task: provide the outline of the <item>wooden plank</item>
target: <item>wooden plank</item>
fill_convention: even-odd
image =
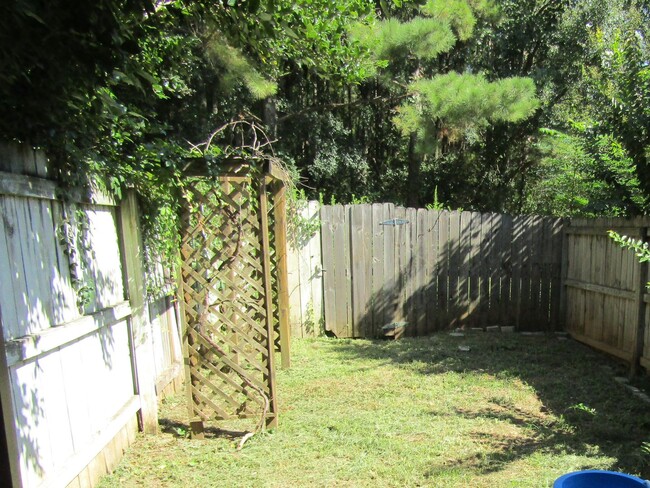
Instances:
[[[8,365],[12,366],[18,363],[30,360],[53,351],[104,327],[109,327],[131,316],[132,311],[128,301],[119,303],[115,306],[90,315],[86,315],[72,322],[47,329],[37,333],[10,340],[5,343]]]
[[[303,246],[302,237],[296,234],[288,235],[289,246],[287,258],[287,272],[289,284],[289,304],[291,331],[292,336],[297,337],[304,337],[303,325],[303,321],[301,313],[300,294],[300,274],[299,261]],[[301,218],[301,215],[292,215],[293,219]],[[321,229],[320,235],[327,231]],[[292,226],[295,234],[295,226]]]
[[[260,185],[259,195],[260,237],[263,269],[264,300],[266,332],[266,340],[267,350],[265,379],[268,388],[269,410],[267,420],[267,427],[277,427],[278,423],[278,413],[275,380],[274,353],[273,339],[274,335],[273,326],[272,297],[272,288],[270,254],[268,214],[268,200],[266,183],[262,182]]]
[[[367,260],[368,252],[364,238],[363,205],[348,205],[347,208],[350,218],[350,256],[352,291],[352,337],[363,337],[365,326],[365,288],[372,284],[367,279],[365,271],[365,265]]]
[[[553,226],[553,256],[557,261],[553,261],[552,268],[551,295],[551,306],[550,317],[555,330],[564,330],[566,309],[564,301],[565,297],[563,281],[566,277],[568,244],[564,230],[564,222],[560,219],[555,219]]]
[[[488,317],[490,313],[490,279],[493,273],[491,268],[494,264],[494,275],[498,277],[497,273],[500,268],[500,260],[496,262],[499,257],[495,245],[498,236],[496,235],[497,229],[495,225],[495,235],[492,231],[493,214],[489,213],[481,214],[480,242],[478,278],[478,289],[479,303],[478,316],[473,326],[482,328],[488,326]],[[498,314],[498,304],[495,304],[494,308]]]
[[[469,292],[469,285],[470,263],[472,249],[471,242],[471,212],[463,211],[460,215],[459,242],[459,263],[460,267],[458,277],[458,327],[466,328],[469,323],[469,311],[470,307]]]
[[[505,275],[509,272],[508,267],[510,256],[509,250],[511,245],[506,241],[505,235],[508,231],[502,224],[507,217],[490,212],[487,216],[483,231],[487,234],[487,250],[484,254],[486,258],[485,269],[485,283],[486,287],[485,294],[488,308],[486,316],[480,325],[482,327],[503,323],[502,316],[503,301],[509,298],[510,290],[502,290],[502,281],[505,285]]]
[[[619,276],[616,276],[613,285],[634,293],[634,280],[635,270],[637,266],[637,260],[633,253],[628,250],[624,250],[617,244],[611,240],[607,242],[611,248],[610,259],[615,260],[619,262],[621,271]],[[631,301],[620,305],[619,311],[621,322],[618,332],[620,347],[625,350],[633,350],[635,337],[634,336],[636,326],[635,317],[637,312],[635,302]]]
[[[313,317],[309,317],[309,311],[312,298],[312,279],[313,271],[311,268],[312,260],[311,256],[312,252],[311,237],[303,236],[303,243],[299,257],[298,263],[299,277],[299,305],[302,326],[305,330],[305,335],[312,335],[315,328],[313,321]],[[309,219],[309,209],[308,206],[300,210],[303,219]]]
[[[631,321],[634,327],[632,355],[630,369],[630,375],[637,375],[640,365],[640,358],[643,357],[646,329],[645,304],[643,298],[645,293],[648,280],[649,267],[647,262],[639,262],[637,265],[638,273],[636,283],[636,303],[634,319]],[[648,235],[648,229],[644,228],[641,232],[644,243],[649,242]]]
[[[405,332],[408,336],[417,336],[417,316],[416,312],[417,290],[417,271],[416,267],[417,241],[417,210],[414,208],[406,208],[406,219],[408,222],[405,227],[406,244],[405,251],[406,278],[404,282],[404,304],[406,320],[410,325]]]
[[[544,243],[543,222],[542,218],[538,216],[530,216],[529,221],[530,229],[528,233],[530,236],[530,249],[529,253],[530,259],[530,296],[526,321],[532,330],[545,330],[545,318],[544,313],[541,309],[541,274],[543,250]]]
[[[0,309],[3,320],[2,324],[4,332],[5,341],[21,335],[21,328],[19,320],[24,320],[23,310],[18,301],[23,298],[18,288],[22,288],[17,280],[22,276],[21,262],[17,254],[19,250],[14,239],[16,221],[10,213],[11,206],[5,197],[0,197],[0,216],[2,220],[2,233],[0,237]]]
[[[31,158],[29,153],[33,150],[26,144],[11,142],[3,142],[0,146],[0,170],[10,173],[21,174],[33,174],[34,170]]]
[[[521,326],[520,322],[522,303],[522,275],[524,263],[525,247],[525,217],[517,216],[513,217],[512,228],[511,253],[511,267],[512,271],[511,292],[511,304],[508,323],[515,326],[519,329]]]
[[[10,369],[12,391],[9,398],[13,398],[15,418],[10,420],[14,422],[17,433],[17,438],[21,475],[25,486],[39,486],[48,472],[52,472],[54,468],[52,456],[52,447],[49,441],[49,432],[45,416],[44,406],[45,400],[44,393],[38,386],[42,376],[39,361],[34,361],[22,367]],[[33,454],[26,456],[22,453],[34,453],[38,451],[37,457]]]
[[[134,334],[132,342],[135,346],[134,350],[133,367],[136,377],[136,390],[141,400],[140,419],[143,430],[147,433],[156,434],[158,427],[158,412],[155,391],[155,374],[153,374],[151,361],[152,353],[152,345],[149,339],[149,326],[146,320],[146,287],[144,281],[144,272],[142,259],[143,251],[142,239],[139,226],[139,214],[136,192],[132,190],[126,192],[125,197],[120,207],[120,242],[123,259],[124,281],[127,285],[129,302],[131,307],[131,329]]]
[[[384,252],[384,226],[380,224],[386,220],[384,213],[385,205],[374,203],[371,208],[372,245],[371,254],[372,276],[372,284],[371,293],[372,297],[371,308],[371,322],[370,333],[372,337],[378,336],[384,323],[384,319],[386,315],[386,304],[384,273],[384,263],[385,259]]]
[[[0,195],[4,195],[18,197],[27,197],[39,199],[57,200],[57,186],[55,182],[38,177],[9,173],[0,171]]]
[[[94,398],[88,397],[88,388],[78,388],[80,384],[87,380],[87,371],[95,372],[86,368],[80,369],[79,364],[85,364],[84,351],[90,341],[88,338],[70,344],[62,348],[59,353],[61,364],[66,380],[62,386],[62,392],[66,400],[68,413],[70,420],[70,431],[75,452],[81,451],[92,439],[95,431],[92,419],[94,407],[93,402]]]
[[[16,409],[15,401],[14,403],[10,372],[7,360],[5,347],[0,347],[0,406],[4,422],[5,435],[7,452],[5,460],[10,464],[4,468],[9,470],[9,473],[11,478],[12,486],[17,487],[24,486],[20,460],[21,456],[21,452],[19,444],[19,431],[22,427],[14,420],[19,418],[20,411]],[[0,305],[0,344],[5,344],[4,315],[5,309]],[[0,258],[2,258],[2,244],[4,239],[0,238]],[[0,269],[4,264],[0,260]]]
[[[334,323],[331,327],[332,332],[338,337],[352,337],[351,316],[351,293],[349,245],[349,222],[346,216],[346,209],[341,205],[336,205],[332,207],[332,223],[334,254],[334,267],[335,299],[334,303],[335,315]]]
[[[364,251],[364,256],[362,269],[365,284],[362,295],[363,319],[361,324],[360,337],[369,338],[374,338],[374,333],[372,321],[373,315],[372,309],[373,269],[373,256],[372,252],[373,246],[373,233],[372,210],[372,205],[368,204],[361,205],[362,219],[362,239]]]
[[[122,267],[116,214],[114,209],[106,207],[85,207],[83,211],[87,214],[89,228],[85,237],[92,251],[89,255],[84,256],[90,276],[89,281],[95,288],[95,307],[86,308],[87,312],[103,309],[123,300],[125,295],[122,272]],[[133,225],[138,229],[139,236],[139,216]],[[136,257],[142,262],[142,253]],[[143,273],[145,268],[139,266]],[[140,247],[140,253],[144,252]]]
[[[42,447],[51,446],[53,467],[56,468],[65,464],[68,458],[73,455],[75,451],[72,437],[71,428],[76,419],[69,416],[68,407],[68,399],[63,388],[69,380],[62,368],[61,354],[50,354],[39,358],[37,366],[40,370],[37,375],[39,393],[42,397],[42,401],[39,406],[41,410],[42,419],[47,426],[48,438],[40,438],[36,441]],[[84,379],[88,379],[90,375],[85,375]]]
[[[469,288],[469,308],[468,312],[469,314],[468,321],[466,325],[470,327],[477,327],[480,322],[480,277],[482,266],[482,258],[481,254],[482,248],[482,223],[481,214],[472,211],[469,229],[471,234],[470,239],[469,272],[469,280],[468,284]]]
[[[548,331],[555,330],[555,327],[550,320],[550,291],[552,275],[552,266],[553,258],[552,254],[553,238],[553,229],[552,225],[554,219],[544,217],[541,221],[543,239],[541,247],[540,276],[540,290],[539,313],[539,321],[544,330]]]
[[[632,353],[628,351],[621,350],[608,344],[598,341],[588,336],[572,331],[570,333],[571,337],[578,341],[611,355],[619,358],[629,362],[632,357]]]
[[[42,178],[47,178],[50,172],[49,163],[44,151],[40,150],[34,150],[33,153],[34,157],[35,175]]]
[[[55,182],[40,177],[9,173],[0,171],[0,195],[49,200],[58,200],[57,190],[58,186]],[[89,190],[85,190],[75,189],[70,191],[68,201],[76,203],[97,205],[104,206],[117,206],[113,197],[102,192],[97,187]]]
[[[534,223],[534,217],[530,216],[523,217],[523,238],[522,240],[523,248],[519,248],[521,272],[521,285],[519,299],[519,330],[534,330],[536,324],[531,319],[535,314],[534,298],[532,295],[532,286],[535,251],[535,242],[538,237]]]
[[[448,270],[449,278],[449,322],[448,327],[451,329],[459,327],[460,307],[460,288],[459,283],[460,279],[459,274],[461,268],[460,227],[460,212],[454,211],[449,214],[449,266]]]
[[[610,330],[615,327],[613,310],[618,300],[608,296],[587,294],[586,319],[589,333],[592,338],[598,341],[612,344],[608,338]],[[618,274],[615,269],[613,260],[608,259],[603,248],[605,245],[602,235],[592,235],[587,237],[591,243],[590,262],[589,266],[590,270],[589,281],[598,285],[611,281],[605,277]]]
[[[368,297],[366,291],[372,287],[372,283],[368,276],[367,268],[370,261],[371,245],[366,238],[369,233],[366,228],[370,222],[366,218],[366,213],[367,205],[352,205],[348,207],[350,215],[350,246],[351,262],[352,304],[352,325],[353,329],[352,334],[353,337],[365,337],[367,326],[367,303]]]
[[[49,328],[53,321],[53,305],[52,294],[53,290],[52,273],[56,260],[55,247],[56,237],[52,231],[52,223],[50,201],[40,201],[33,199],[26,199],[24,203],[27,214],[27,231],[30,237],[30,241],[22,244],[30,249],[30,259],[25,264],[29,266],[35,275],[35,281],[28,284],[30,293],[38,298],[43,315],[39,329],[43,330]]]
[[[397,270],[398,248],[398,241],[396,240],[397,226],[382,226],[383,230],[383,275],[384,285],[382,294],[385,300],[383,319],[382,323],[377,325],[382,326],[396,321],[399,287]],[[395,208],[394,204],[384,204],[383,212],[384,220],[389,220],[395,217]]]
[[[2,197],[0,200],[6,247],[4,251],[11,278],[4,286],[11,285],[13,297],[13,305],[8,303],[4,297],[0,298],[3,307],[7,307],[7,315],[12,316],[11,308],[15,310],[15,322],[5,322],[5,339],[9,340],[43,330],[50,326],[50,321],[43,305],[42,276],[34,267],[34,263],[38,263],[38,254],[35,248],[38,236],[34,235],[31,226],[29,211],[30,200],[12,197]]]
[[[595,338],[599,338],[603,341],[610,344],[617,345],[618,325],[620,324],[619,315],[621,300],[604,294],[596,304],[594,311],[594,316]],[[615,276],[620,276],[621,270],[621,261],[616,259],[610,259],[607,253],[607,241],[610,238],[603,236],[596,236],[592,247],[593,257],[593,274],[595,283],[601,285],[607,286],[606,276],[607,270],[608,266]],[[604,267],[601,263],[605,263]]]
[[[277,277],[278,311],[281,352],[281,367],[284,369],[291,367],[291,356],[290,352],[291,336],[289,309],[288,259],[287,220],[286,193],[286,187],[282,184],[275,187],[274,194],[274,206],[273,210],[274,216],[273,233],[275,237],[275,262]]]
[[[582,261],[581,267],[582,281],[592,284],[594,280],[592,265],[594,257],[592,249],[594,244],[594,235],[583,235],[582,240],[583,252],[581,253]],[[585,293],[585,300],[584,325],[585,323],[584,333],[593,339],[599,341],[603,340],[599,337],[595,336],[596,331],[594,325],[594,312],[596,295],[592,293]]]
[[[439,243],[439,222],[440,212],[435,210],[429,210],[427,213],[428,237],[426,261],[427,261],[427,272],[429,287],[427,290],[426,297],[427,308],[426,312],[427,320],[427,335],[437,330],[438,326],[438,312],[437,308],[438,292],[439,266],[439,251],[438,247]]]
[[[427,335],[426,291],[428,285],[427,281],[428,277],[427,268],[427,255],[428,239],[429,235],[427,227],[427,211],[424,209],[416,209],[415,214],[416,223],[415,230],[416,240],[414,244],[414,262],[415,268],[414,272],[415,276],[414,291],[414,309],[416,333],[417,337]]]
[[[513,294],[514,285],[513,276],[513,264],[512,243],[514,238],[513,219],[510,215],[501,215],[493,214],[492,227],[492,233],[495,237],[496,261],[491,272],[491,280],[495,281],[490,287],[490,315],[491,321],[489,325],[502,324],[510,326],[515,325],[512,310],[516,310],[516,299]],[[496,286],[498,301],[494,301],[493,286]]]
[[[562,292],[560,308],[561,308],[561,317],[563,326],[568,330],[569,322],[569,307],[571,306],[572,321],[573,319],[575,321],[574,310],[568,299],[569,297],[568,288],[566,284],[567,279],[576,279],[576,273],[575,269],[577,262],[574,260],[577,236],[572,236],[567,233],[565,228],[563,235],[563,253],[561,267],[562,265]],[[569,324],[573,326],[574,322]]]
[[[335,254],[334,249],[335,229],[333,219],[333,206],[324,206],[320,208],[321,230],[321,245],[323,264],[324,314],[325,330],[335,333],[339,330],[336,325],[337,318],[336,295],[336,279],[337,275],[335,265]]]
[[[587,283],[572,279],[568,279],[564,282],[567,287],[574,288],[591,292],[599,293],[604,295],[611,296],[628,300],[634,300],[636,296],[634,292],[621,290],[607,286],[596,285],[591,283]]]
[[[650,361],[650,326],[649,328],[650,320],[650,308],[646,301],[645,308],[645,327],[644,348],[642,356],[640,359],[640,364],[648,371],[647,361]]]
[[[423,262],[422,272],[423,286],[421,291],[423,327],[423,334],[427,335],[434,331],[433,322],[433,310],[432,303],[436,295],[435,259],[435,247],[437,243],[434,239],[434,210],[424,210],[422,218],[423,232],[423,252],[422,256]]]
[[[401,225],[395,225],[395,239],[396,255],[395,259],[396,273],[395,281],[396,285],[396,305],[394,317],[392,322],[408,322],[408,317],[405,308],[405,299],[408,276],[408,259],[411,250],[407,248],[410,240],[410,232],[409,228],[410,223]],[[406,220],[406,209],[402,207],[394,207],[394,218],[400,220]]]
[[[438,252],[438,274],[437,327],[438,330],[445,330],[449,328],[450,316],[450,297],[449,288],[450,284],[449,275],[450,244],[449,239],[449,228],[450,214],[446,210],[439,213],[439,229]]]
[[[323,320],[323,262],[321,252],[321,235],[319,231],[315,231],[308,242],[310,271],[310,300],[307,312],[307,320],[312,323],[312,329],[309,335],[314,336],[322,334]],[[318,223],[320,204],[318,201],[310,201],[307,207],[308,217],[310,222]]]
[[[90,443],[68,460],[64,466],[47,478],[41,486],[45,488],[52,488],[66,486],[87,467],[91,468],[89,475],[95,483],[100,477],[106,474],[106,465],[103,450],[123,430],[128,430],[129,435],[136,430],[135,414],[139,406],[138,397],[133,397],[115,414],[109,420],[106,425]]]

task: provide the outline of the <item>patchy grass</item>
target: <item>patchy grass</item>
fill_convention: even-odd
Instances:
[[[572,341],[560,341],[553,336],[531,337],[509,334],[471,332],[462,338],[441,334],[425,338],[388,342],[322,339],[293,341],[293,368],[277,372],[281,427],[251,438],[240,452],[236,450],[237,438],[229,438],[226,430],[242,426],[220,422],[221,435],[204,440],[188,440],[184,394],[170,399],[161,406],[161,435],[139,437],[115,472],[103,480],[101,487],[201,486],[246,487],[324,486],[547,487],[561,474],[578,469],[610,469],[650,477],[650,457],[640,446],[650,439],[650,408],[613,379],[622,366]],[[458,345],[470,345],[470,352],[459,352]]]

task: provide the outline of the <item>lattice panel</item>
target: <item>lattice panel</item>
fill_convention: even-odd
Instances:
[[[186,323],[185,342],[189,365],[188,383],[192,417],[202,421],[241,418],[267,418],[276,414],[272,391],[273,369],[269,354],[274,338],[269,342],[266,323],[266,300],[273,299],[265,294],[262,234],[261,221],[258,214],[259,196],[247,182],[222,184],[206,180],[197,180],[196,184],[190,185],[188,205],[183,218],[183,236],[181,250],[182,293]]]

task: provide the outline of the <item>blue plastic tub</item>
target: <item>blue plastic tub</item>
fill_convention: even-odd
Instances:
[[[554,483],[553,488],[650,488],[650,482],[647,482],[637,477],[621,473],[597,470],[587,470],[583,471],[579,471],[566,474],[557,479]]]

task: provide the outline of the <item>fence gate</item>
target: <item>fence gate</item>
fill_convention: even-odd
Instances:
[[[259,419],[258,426],[277,424],[274,365],[275,323],[279,328],[284,364],[288,356],[288,320],[280,302],[286,283],[286,269],[279,269],[277,265],[284,253],[277,246],[283,243],[284,186],[272,164],[267,163],[265,172],[245,162],[233,162],[217,177],[195,176],[189,185],[182,223],[180,294],[184,318],[184,348],[188,402],[193,436],[202,436],[204,421],[242,418]],[[276,224],[270,233],[269,220]]]

